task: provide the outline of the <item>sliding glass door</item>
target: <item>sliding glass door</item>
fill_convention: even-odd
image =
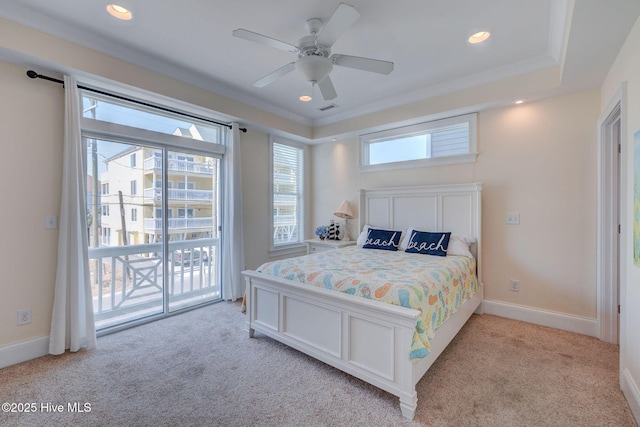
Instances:
[[[169,272],[168,295],[169,310],[172,311],[220,298],[220,288],[218,279],[220,246],[219,231],[219,160],[212,157],[181,152],[168,151],[167,175],[170,186],[166,199],[167,211],[171,213],[167,221],[169,241],[168,248]]]
[[[162,202],[162,169],[147,171],[145,160],[151,156],[162,163],[162,151],[140,145],[122,143],[100,139],[87,139],[89,163],[87,181],[87,192],[90,268],[96,329],[102,329],[141,319],[145,317],[164,313],[164,289],[166,285],[164,270],[164,256],[161,240],[162,228],[152,227],[148,222],[149,213],[153,206]],[[146,187],[150,174],[158,179],[152,193]]]
[[[220,272],[220,171],[224,148],[214,142],[220,139],[219,130],[206,125],[183,122],[157,115],[151,115],[152,120],[126,118],[126,113],[137,118],[141,113],[120,105],[85,98],[85,111],[90,111],[93,119],[99,120],[101,115],[112,117],[109,126],[105,127],[99,122],[84,122],[83,133],[87,151],[87,180],[86,193],[89,255],[94,314],[97,331],[117,327],[154,316],[163,316],[187,308],[221,299]],[[140,128],[129,126],[138,120]],[[154,131],[154,127],[167,129],[163,132]],[[129,121],[126,126],[117,121]]]

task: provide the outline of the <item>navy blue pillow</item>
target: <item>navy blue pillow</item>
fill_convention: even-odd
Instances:
[[[369,249],[377,249],[393,251],[397,251],[398,249],[402,232],[401,231],[385,230],[370,228],[365,242],[362,248]]]
[[[439,256],[446,256],[446,253],[451,234],[451,232],[423,232],[414,230],[412,233],[405,252],[414,253],[425,254]]]

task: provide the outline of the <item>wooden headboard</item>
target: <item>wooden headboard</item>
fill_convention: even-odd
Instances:
[[[461,184],[383,188],[360,190],[359,231],[367,224],[374,227],[398,230],[405,230],[410,227],[425,231],[450,231],[454,234],[470,237],[477,242],[470,247],[477,260],[478,276],[481,282],[481,199],[482,183]]]

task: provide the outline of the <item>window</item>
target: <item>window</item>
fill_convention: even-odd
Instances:
[[[269,211],[273,214],[271,219],[272,231],[272,251],[291,249],[303,243],[304,237],[304,157],[305,151],[304,146],[293,141],[272,137],[271,142],[271,197],[272,207]]]
[[[176,183],[178,189],[195,189],[195,183],[193,182],[188,182],[180,181]]]
[[[134,207],[131,211],[131,219],[133,222],[137,221],[137,209],[135,208]]]
[[[182,208],[179,208],[178,211],[178,218],[193,218],[194,216],[194,209],[190,208],[186,209]]]
[[[384,170],[388,169],[474,162],[477,155],[476,132],[476,113],[466,115],[364,135],[360,136],[361,170]]]
[[[106,184],[102,184],[102,194],[104,195],[108,195],[109,193],[109,185],[107,182]]]
[[[101,231],[102,241],[102,245],[108,246],[111,244],[110,239],[110,228],[103,227]]]
[[[137,193],[137,184],[136,180],[132,180],[131,183],[131,195],[136,195]]]
[[[109,216],[109,205],[105,205],[107,204],[103,205],[102,205],[101,209],[103,217],[104,216]]]
[[[132,168],[136,167],[136,153],[134,153],[130,155],[130,167]]]

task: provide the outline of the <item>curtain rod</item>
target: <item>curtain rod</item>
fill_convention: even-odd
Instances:
[[[230,124],[208,119],[160,106],[118,95],[84,86],[78,85],[78,88],[114,98],[153,108],[191,118],[232,128]],[[28,70],[26,73],[28,77],[33,79],[37,78],[54,82],[64,85],[64,81],[59,79],[54,78],[40,74],[32,70]],[[243,133],[247,133],[247,128],[239,128]]]

